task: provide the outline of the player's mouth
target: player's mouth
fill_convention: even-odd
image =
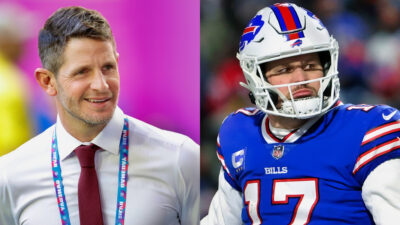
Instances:
[[[293,99],[296,99],[309,97],[313,97],[313,91],[311,89],[305,88],[301,88],[303,89],[299,89],[293,92]]]

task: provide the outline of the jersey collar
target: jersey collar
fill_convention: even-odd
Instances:
[[[270,128],[270,124],[268,116],[266,114],[263,119],[261,129],[264,140],[269,144],[280,143],[293,143],[298,140],[301,136],[307,132],[310,127],[318,121],[321,117],[322,116],[317,116],[311,119],[310,119],[303,125],[299,128],[294,130],[289,133],[284,137],[281,139],[275,136],[271,130]]]

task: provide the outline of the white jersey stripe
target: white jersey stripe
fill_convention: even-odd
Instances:
[[[248,110],[243,108],[239,109],[234,113],[236,114],[240,112],[248,116],[252,116],[258,113],[259,109]]]
[[[232,177],[229,170],[228,169],[225,163],[224,158],[223,156],[218,153],[218,150],[217,152],[217,156],[223,167],[226,172],[227,172],[230,177]]]
[[[353,170],[353,174],[354,174],[365,165],[374,159],[382,155],[392,151],[396,149],[400,148],[400,138],[398,137],[394,139],[373,148],[363,154],[358,158],[354,168]]]
[[[393,133],[399,131],[400,131],[400,121],[394,121],[396,122],[389,123],[369,131],[369,132],[366,133],[362,142],[362,145],[364,145],[378,138],[387,134]]]

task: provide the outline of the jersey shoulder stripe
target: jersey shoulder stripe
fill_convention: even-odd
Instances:
[[[360,127],[359,130],[364,133],[360,142],[360,148],[358,156],[355,162],[354,167],[352,172],[360,182],[363,182],[370,172],[382,163],[386,161],[400,156],[400,114],[397,109],[384,105],[351,105],[346,107],[347,110],[354,115],[348,118],[354,125]]]
[[[379,145],[365,152],[358,157],[357,161],[353,170],[353,174],[355,174],[361,168],[366,164],[370,162],[380,156],[393,151],[400,148],[400,138],[398,137],[397,137],[389,141]]]
[[[374,128],[370,130],[366,133],[362,142],[362,145],[364,145],[381,137],[392,133],[400,131],[400,121],[393,121],[395,122],[390,122],[382,125],[378,127]]]
[[[239,109],[233,113],[236,114],[241,113],[248,116],[253,116],[257,114],[260,110],[255,108],[243,108]]]

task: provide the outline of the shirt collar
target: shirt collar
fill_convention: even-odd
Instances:
[[[124,124],[124,114],[120,108],[117,106],[111,119],[105,127],[91,142],[95,144],[104,150],[108,151],[113,154],[118,154],[119,152],[120,139]],[[58,151],[59,149],[60,160],[63,160],[67,157],[73,152],[75,148],[85,143],[81,142],[66,131],[58,115],[57,120],[56,127],[57,133]]]

